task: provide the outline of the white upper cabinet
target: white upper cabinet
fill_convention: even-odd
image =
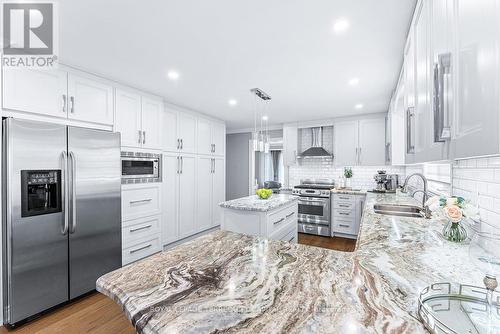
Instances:
[[[115,96],[116,106],[115,131],[122,133],[121,134],[121,145],[131,147],[141,147],[142,143],[141,106],[141,97],[139,94],[119,89],[116,89]]]
[[[199,118],[198,120],[197,143],[197,154],[216,155],[224,156],[225,148],[225,125],[221,123],[213,122],[205,119]]]
[[[113,125],[113,87],[102,80],[89,75],[59,70],[6,69],[3,70],[3,97],[2,108],[14,111],[26,112],[46,116],[50,116],[106,125]]]
[[[364,119],[359,121],[359,139],[358,160],[358,164],[365,166],[383,165],[386,163],[385,156],[385,118],[375,118],[373,119]]]
[[[122,146],[150,149],[162,149],[162,143],[163,100],[144,96],[137,92],[120,89],[116,89],[115,96],[116,103],[115,118],[115,131],[121,132],[121,142]]]
[[[178,129],[177,133],[178,137],[180,143],[179,148],[180,151],[186,153],[196,153],[196,145],[197,121],[196,117],[189,114],[183,113],[179,113],[177,118],[178,122]]]
[[[456,69],[454,74],[458,77],[458,86],[454,95],[456,104],[454,121],[453,150],[453,158],[459,158],[495,154],[499,152],[500,102],[500,55],[499,16],[500,6],[497,0],[457,0],[457,17],[458,45],[455,65]]]
[[[210,121],[200,118],[199,117],[198,122],[197,150],[198,154],[204,154],[208,155],[212,154],[213,150],[212,133],[212,125]]]
[[[68,118],[82,121],[113,125],[113,86],[100,82],[88,77],[69,73],[68,76]]]
[[[50,116],[63,117],[67,117],[67,71],[52,70],[10,69],[4,68],[3,73],[3,84],[2,107],[10,110],[40,114]]]
[[[226,131],[225,124],[216,122],[212,122],[212,142],[214,146],[213,147],[213,154],[220,156],[224,156],[225,154]]]
[[[285,166],[290,166],[296,164],[298,144],[298,129],[297,125],[285,125],[283,129],[283,160]]]
[[[163,149],[164,151],[175,152],[179,149],[179,138],[177,134],[178,131],[177,126],[178,112],[167,108],[166,109],[163,116],[162,127]]]
[[[430,3],[427,1],[423,1],[417,7],[414,27],[415,55],[415,71],[416,81],[415,92],[414,127],[414,151],[416,162],[422,162],[427,160],[426,156],[427,152],[429,133],[429,126],[428,119],[431,109],[430,96],[431,92],[430,79],[431,72],[430,61]]]
[[[161,99],[155,99],[142,96],[142,147],[150,149],[162,149],[162,125],[163,119],[162,115],[163,109],[163,103]]]
[[[358,164],[358,154],[359,150],[358,143],[358,121],[354,121],[350,122],[339,122],[334,125],[334,161],[336,165],[343,166],[353,166]]]
[[[393,165],[405,165],[405,112],[406,108],[405,103],[405,86],[404,79],[402,79],[395,95],[393,109],[391,110],[390,125],[391,130],[390,133],[390,145],[388,148],[389,153],[388,161]],[[403,72],[402,78],[406,78],[405,77]]]

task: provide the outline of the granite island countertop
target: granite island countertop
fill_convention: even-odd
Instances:
[[[298,196],[293,195],[279,194],[274,194],[267,199],[261,199],[256,195],[249,196],[223,202],[218,205],[224,208],[238,210],[267,212],[286,205],[298,200]]]
[[[417,299],[421,290],[431,283],[448,281],[482,285],[482,276],[469,262],[467,245],[459,245],[447,242],[439,236],[444,223],[439,221],[378,215],[372,211],[375,202],[406,203],[413,200],[392,195],[381,195],[368,193],[359,237],[355,252],[346,253],[280,241],[275,241],[223,231],[217,231],[104,275],[97,282],[97,289],[120,304],[139,333],[208,333],[219,332],[260,333],[427,333],[417,316]]]

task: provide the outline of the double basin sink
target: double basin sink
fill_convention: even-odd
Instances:
[[[378,214],[406,217],[419,218],[423,218],[424,216],[422,207],[412,205],[390,204],[374,204],[374,212]]]

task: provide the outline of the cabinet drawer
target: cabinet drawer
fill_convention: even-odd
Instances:
[[[153,216],[151,217],[141,218],[125,222],[122,228],[122,240],[124,247],[134,241],[140,239],[150,237],[156,237],[160,235],[161,216]]]
[[[347,220],[355,220],[356,216],[354,208],[352,209],[334,209],[334,213],[333,216],[336,217]]]
[[[162,249],[161,247],[160,236],[135,242],[132,243],[122,250],[122,260],[123,266],[130,263],[141,259],[151,255],[158,252]]]
[[[160,204],[160,186],[158,185],[151,186],[151,185],[138,186],[136,185],[122,186],[122,220],[124,221],[147,216],[157,215],[161,213]]]
[[[294,229],[295,230],[291,231],[280,240],[290,242],[294,243],[297,243],[298,239],[297,241],[298,236],[297,235],[297,231]]]
[[[269,235],[269,239],[286,241],[290,241],[290,240],[294,234],[295,236],[295,240],[297,236],[297,231],[298,223],[290,220],[291,221],[287,221],[286,225],[282,226],[279,230],[275,231],[273,234]]]
[[[355,202],[355,195],[336,194],[335,194],[334,195],[333,197],[334,201],[341,201],[345,202],[346,201],[351,202]]]
[[[275,213],[269,215],[267,221],[267,234],[270,235],[279,230],[290,223],[297,224],[297,206],[295,205],[290,207],[283,209]]]
[[[336,219],[334,223],[334,232],[339,233],[351,234],[355,234],[356,230],[355,221],[345,220]]]
[[[346,201],[338,200],[334,200],[333,205],[334,209],[349,210],[353,210],[355,207],[355,202]]]

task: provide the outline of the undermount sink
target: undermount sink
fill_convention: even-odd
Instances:
[[[375,204],[374,209],[375,213],[380,214],[397,216],[422,218],[424,216],[420,207],[411,205],[389,204]]]

